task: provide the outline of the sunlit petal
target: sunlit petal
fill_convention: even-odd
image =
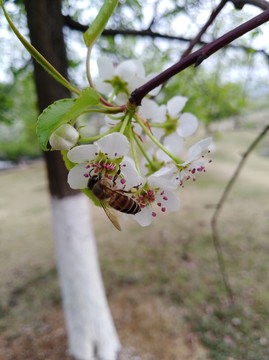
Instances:
[[[97,151],[98,153],[98,148],[97,146],[93,144],[88,144],[90,145],[80,145],[75,147],[70,150],[67,154],[68,159],[74,163],[81,163],[86,162],[90,160],[93,160],[96,156]]]
[[[114,133],[107,135],[102,138],[95,143],[103,153],[108,155],[109,158],[118,158],[125,155],[129,152],[130,144],[128,140],[123,134],[119,133]]]
[[[104,80],[112,79],[112,78],[114,75],[114,67],[112,62],[109,58],[102,56],[97,59],[97,63],[99,72],[99,76]]]
[[[121,164],[121,171],[124,177],[125,181],[125,185],[126,189],[130,189],[135,186],[138,186],[141,182],[140,176],[139,175],[137,171],[131,158],[125,157]]]
[[[184,140],[177,132],[169,135],[165,138],[163,142],[165,147],[166,147],[172,152],[177,155],[181,153],[184,144]]]
[[[209,147],[212,143],[212,138],[210,137],[203,139],[198,142],[189,148],[188,153],[188,159],[195,159],[201,156],[202,152],[207,151]]]
[[[185,137],[186,137],[190,136],[194,134],[198,127],[198,121],[196,117],[193,114],[189,113],[183,113],[180,117],[179,122],[179,126],[177,130],[177,132],[180,136]]]
[[[89,169],[85,170],[85,165],[81,164],[78,164],[69,171],[67,181],[69,185],[72,189],[83,189],[87,188],[88,178],[85,176],[84,175],[89,172]]]
[[[163,192],[157,194],[156,196],[156,200],[157,204],[159,202],[163,208],[165,208],[166,211],[172,211],[170,212],[177,211],[180,207],[180,203],[179,199],[174,192],[168,190],[164,190]]]
[[[143,208],[140,212],[134,215],[134,219],[142,226],[147,226],[151,224],[153,219],[152,214],[152,207],[150,206]]]
[[[180,112],[184,107],[186,103],[188,100],[188,98],[181,96],[176,96],[174,97],[168,101],[167,106],[167,110],[170,116],[173,117],[177,117]]]

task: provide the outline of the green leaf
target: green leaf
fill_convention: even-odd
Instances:
[[[73,119],[75,119],[79,116],[84,112],[97,105],[100,105],[100,96],[94,89],[90,88],[85,88],[81,93],[79,97],[77,98],[76,99],[74,104],[72,108],[67,112],[62,120],[61,124],[64,123],[68,122]]]
[[[71,110],[75,103],[77,99],[73,99],[65,99],[59,100],[55,102],[49,106],[42,112],[38,118],[37,125],[37,135],[39,140],[40,146],[42,150],[48,150],[47,147],[50,135],[61,125],[68,122],[70,120],[64,120],[65,115]]]
[[[118,4],[118,0],[105,0],[98,14],[95,19],[91,25],[84,34],[84,41],[87,47],[89,47],[93,45],[104,29],[108,21],[113,13],[115,9]]]
[[[85,88],[81,93],[79,97],[75,99],[65,99],[59,100],[55,102],[51,105],[46,108],[38,118],[37,127],[37,133],[40,145],[43,150],[48,150],[47,146],[50,136],[59,126],[63,124],[68,123],[72,120],[74,120],[79,116],[86,111],[89,111],[96,106],[100,104],[99,98],[99,94],[95,90],[91,88]]]

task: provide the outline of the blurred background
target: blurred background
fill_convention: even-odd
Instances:
[[[175,95],[187,96],[189,100],[184,110],[194,113],[201,121],[198,137],[213,135],[216,148],[206,172],[180,190],[181,210],[177,213],[166,215],[161,222],[155,223],[149,228],[141,228],[134,222],[126,221],[122,232],[111,231],[111,225],[99,208],[92,208],[95,230],[104,282],[115,323],[125,350],[124,359],[159,360],[203,359],[230,360],[264,360],[269,358],[269,285],[267,276],[269,269],[269,211],[268,202],[269,140],[267,134],[250,155],[220,215],[218,226],[227,273],[235,300],[235,306],[230,305],[219,269],[210,224],[216,204],[245,151],[268,123],[269,69],[269,25],[265,24],[239,39],[205,61],[197,68],[191,67],[176,76],[166,84],[158,98],[162,104]],[[0,14],[0,265],[0,359],[48,359],[68,359],[66,352],[66,334],[57,279],[51,223],[50,202],[44,161],[37,141],[35,127],[38,114],[32,64],[30,57],[9,29],[2,13]],[[98,77],[96,60],[100,54],[107,54],[115,63],[130,58],[140,58],[148,72],[159,72],[177,61],[204,24],[218,3],[214,1],[126,1],[120,3],[93,51],[93,74]],[[95,18],[102,1],[67,0],[62,2],[62,12],[65,19],[64,33],[69,64],[69,79],[80,87],[86,86],[85,61],[86,54],[81,30]],[[231,1],[224,8],[196,46],[209,42],[261,12],[261,8],[247,4],[239,11]],[[6,6],[14,22],[24,35],[29,36],[23,1],[6,1]]]

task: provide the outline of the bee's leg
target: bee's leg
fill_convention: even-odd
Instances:
[[[115,186],[116,185],[116,181],[121,172],[121,167],[119,164],[119,168],[117,172],[113,178],[113,185]]]

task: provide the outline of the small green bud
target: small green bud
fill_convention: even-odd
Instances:
[[[53,149],[56,150],[70,150],[77,142],[79,138],[79,134],[77,130],[72,126],[68,124],[62,124],[57,130],[53,132],[49,139],[50,144]]]

